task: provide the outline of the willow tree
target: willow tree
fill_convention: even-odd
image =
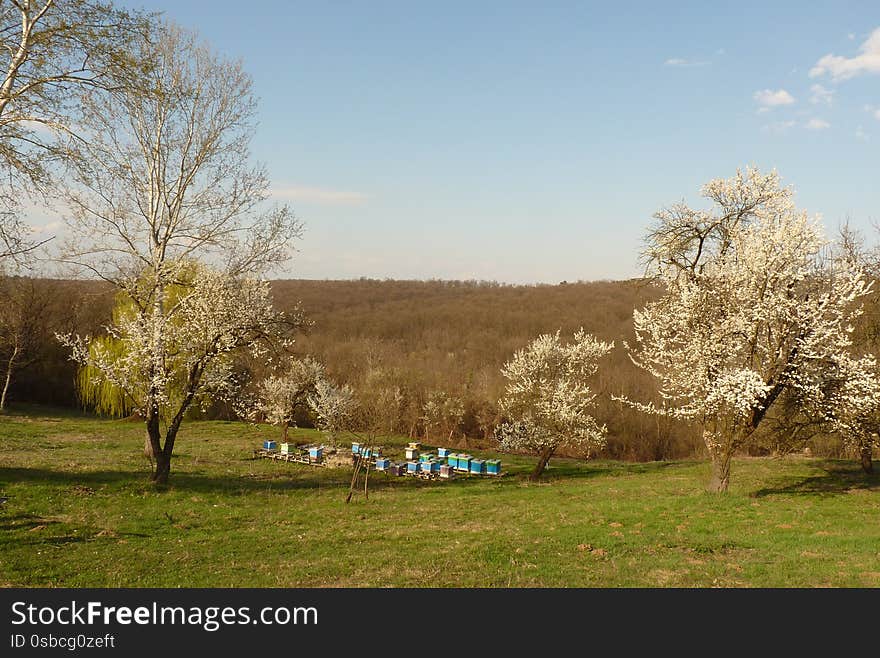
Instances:
[[[144,386],[141,408],[156,461],[154,481],[167,482],[175,438],[187,408],[201,392],[219,386],[218,378],[232,375],[218,357],[267,341],[282,344],[281,328],[298,322],[273,310],[268,285],[260,280],[270,268],[290,258],[291,241],[300,235],[301,226],[287,207],[266,207],[269,181],[264,169],[251,164],[249,147],[254,133],[256,108],[251,79],[239,63],[220,58],[194,35],[165,22],[133,44],[132,58],[144,64],[145,75],[137,83],[83,96],[80,125],[87,138],[70,142],[79,155],[70,161],[66,187],[61,196],[70,208],[69,235],[59,259],[112,284],[133,305],[133,317],[111,327],[111,335],[126,342],[125,360],[90,357],[86,348],[69,338],[76,359],[99,368],[110,381],[119,386]],[[179,303],[170,303],[168,289],[177,284],[189,289]],[[184,392],[180,405],[167,405],[175,384]],[[199,260],[211,267],[201,267],[191,284],[184,277]],[[119,362],[136,368],[127,379],[119,369]]]
[[[672,416],[699,424],[714,469],[709,489],[718,492],[728,490],[732,454],[747,444],[785,391],[795,392],[794,398],[811,396],[828,364],[846,364],[852,344],[853,324],[869,287],[859,265],[850,259],[829,257],[820,225],[794,206],[791,189],[782,187],[775,171],[765,175],[752,167],[730,179],[715,179],[704,186],[701,193],[714,205],[711,210],[695,210],[682,203],[655,214],[656,223],[648,233],[645,257],[666,294],[634,313],[635,344],[630,347],[632,362],[658,379],[662,405],[628,401],[644,411]]]

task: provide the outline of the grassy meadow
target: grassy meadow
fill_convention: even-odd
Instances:
[[[880,578],[880,476],[865,477],[855,462],[800,457],[739,459],[734,462],[730,493],[718,496],[703,492],[710,468],[702,461],[624,462],[553,459],[542,483],[527,482],[534,458],[501,454],[506,475],[498,479],[470,478],[435,483],[371,474],[369,500],[361,494],[344,504],[351,471],[252,459],[252,450],[275,429],[221,421],[189,422],[181,430],[169,488],[160,491],[148,482],[149,464],[142,454],[144,430],[139,422],[103,419],[32,406],[0,416],[0,495],[10,498],[0,509],[0,586],[94,587],[338,587],[343,586],[612,587],[878,587]],[[402,456],[402,437],[380,442]],[[296,438],[316,439],[310,431],[296,430]],[[489,456],[492,450],[470,449],[472,453]]]

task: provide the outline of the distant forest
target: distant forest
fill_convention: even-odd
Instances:
[[[364,279],[343,281],[279,280],[272,283],[276,305],[285,310],[301,309],[311,325],[296,337],[295,356],[310,355],[324,363],[331,378],[355,387],[363,408],[380,414],[382,430],[455,446],[487,445],[500,418],[497,403],[505,385],[499,368],[538,334],[560,330],[567,335],[582,327],[602,340],[615,340],[615,348],[602,364],[593,386],[599,394],[595,417],[608,427],[607,446],[596,457],[643,461],[703,455],[704,447],[697,430],[677,421],[650,416],[610,400],[612,393],[625,393],[633,399],[659,401],[654,380],[631,363],[622,343],[633,340],[632,311],[661,293],[650,282],[642,280],[563,283],[556,285],[515,285],[467,281],[401,281]],[[110,319],[114,299],[111,290],[96,282],[23,279],[11,279],[6,283],[23,289],[22,304],[40,321],[25,367],[16,374],[9,387],[9,402],[80,406],[74,384],[77,367],[54,337],[55,330],[97,334]],[[814,453],[834,455],[841,451],[837,442],[817,436],[809,443]],[[424,409],[429,399],[452,411],[426,419]],[[750,449],[761,454],[774,451],[775,443],[771,435]],[[234,418],[231,407],[219,405],[208,413],[215,418]],[[307,426],[311,420],[303,416],[299,424]]]

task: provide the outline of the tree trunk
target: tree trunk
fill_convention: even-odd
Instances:
[[[533,471],[529,476],[529,480],[533,482],[538,481],[546,466],[555,450],[555,447],[546,447],[541,450],[539,459]]]
[[[171,455],[169,454],[165,455],[165,451],[161,451],[156,454],[156,467],[152,479],[155,484],[166,485],[169,479],[171,462]]]
[[[723,493],[727,491],[729,484],[731,459],[732,455],[730,451],[723,447],[717,450],[712,452],[712,475],[707,490],[713,493]]]
[[[289,441],[288,440],[289,423],[285,421],[283,424],[282,429],[282,440],[285,444]]]
[[[13,350],[12,354],[9,359],[7,365],[5,381],[3,389],[0,395],[0,411],[5,410],[8,391],[14,367],[15,361],[19,351],[19,347],[16,345]]]
[[[145,420],[147,436],[146,440],[149,445],[149,449],[155,461],[154,471],[151,477],[152,481],[156,482],[160,482],[160,464],[165,475],[163,483],[167,483],[168,473],[170,470],[170,460],[164,460],[165,455],[161,445],[159,410],[157,405],[151,405],[147,410],[147,415]]]
[[[860,447],[860,460],[863,471],[867,474],[872,474],[874,473],[872,458],[872,452],[873,446],[869,444],[869,445]]]

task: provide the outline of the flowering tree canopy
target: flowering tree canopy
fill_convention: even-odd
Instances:
[[[296,417],[298,412],[310,407],[310,401],[319,388],[326,383],[324,366],[309,356],[304,358],[292,360],[284,372],[268,376],[259,383],[256,398],[248,414],[253,419],[260,416],[271,424],[282,427],[282,439],[287,441],[289,427],[296,426]]]
[[[274,308],[268,282],[236,277],[207,267],[190,265],[186,279],[180,279],[173,293],[158,310],[152,306],[142,309],[132,305],[114,315],[114,321],[107,329],[112,341],[94,341],[87,336],[58,335],[59,339],[72,350],[72,358],[93,371],[96,383],[105,382],[122,391],[147,420],[151,438],[160,434],[160,418],[166,427],[164,446],[153,446],[153,455],[170,454],[178,430],[189,405],[232,394],[236,388],[232,356],[239,351],[247,351],[257,357],[265,355],[267,350],[288,346],[290,326],[296,322]]]
[[[629,349],[633,362],[657,378],[663,403],[660,407],[622,399],[648,412],[664,414],[700,423],[714,467],[711,490],[727,490],[731,454],[751,437],[775,401],[788,388],[808,393],[818,385],[817,372],[824,372],[829,364],[846,367],[854,321],[860,312],[860,300],[870,288],[858,263],[829,254],[819,225],[794,206],[791,190],[781,186],[776,172],[765,174],[750,168],[730,179],[715,179],[704,186],[701,193],[713,203],[712,211],[693,210],[683,203],[659,212],[647,239],[646,261],[667,293],[634,313],[636,344]]]
[[[604,442],[606,428],[599,425],[590,414],[595,396],[587,382],[598,371],[598,361],[613,348],[613,343],[600,342],[582,330],[575,333],[572,342],[563,342],[559,332],[539,336],[504,365],[501,372],[508,382],[500,406],[508,420],[497,427],[496,436],[505,449],[533,451],[541,457],[530,479],[536,480],[557,448],[563,444],[589,448],[600,447]]]
[[[316,382],[315,390],[307,396],[307,402],[316,418],[316,425],[333,440],[339,432],[351,431],[357,404],[354,390],[348,385],[337,386],[327,379],[321,379]]]

